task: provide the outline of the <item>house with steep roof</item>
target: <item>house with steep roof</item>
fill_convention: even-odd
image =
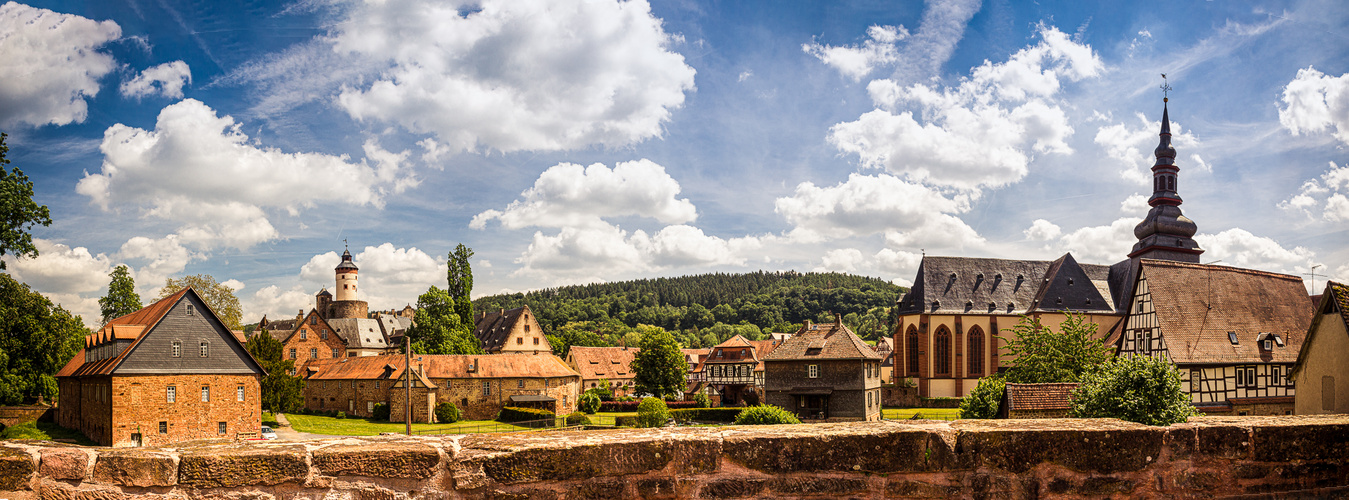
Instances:
[[[580,376],[560,359],[550,354],[532,356],[455,355],[415,355],[411,357],[412,372],[407,374],[405,356],[383,356],[349,357],[337,360],[322,360],[311,365],[312,371],[307,375],[304,393],[305,407],[312,410],[336,410],[363,417],[370,416],[376,404],[390,404],[390,421],[404,422],[406,396],[402,383],[405,377],[413,378],[413,421],[428,422],[435,404],[449,401],[458,406],[464,419],[475,420],[493,419],[504,406],[524,406],[542,408],[563,415],[575,411],[580,388]]]
[[[1296,390],[1288,375],[1296,361],[1312,319],[1314,309],[1300,277],[1218,265],[1143,259],[1135,281],[1127,319],[1115,345],[1120,356],[1142,355],[1163,358],[1175,364],[1194,405],[1203,412],[1242,415],[1291,414]]]
[[[84,348],[56,373],[60,396],[57,424],[79,431],[100,445],[117,447],[160,446],[183,441],[213,438],[235,438],[257,435],[261,416],[260,379],[267,373],[197,293],[187,287],[140,310],[112,320],[86,338]]]
[[[745,403],[746,391],[752,391],[761,402],[765,375],[763,357],[774,350],[781,343],[774,340],[751,341],[738,334],[711,348],[687,377],[694,381],[687,392],[691,394],[695,394],[706,389],[712,395],[716,395],[720,405],[731,406]]]
[[[1079,383],[1006,383],[997,416],[1004,419],[1041,418],[1060,418],[1068,416],[1071,406],[1072,392],[1077,389]]]
[[[836,322],[826,325],[804,324],[798,332],[765,356],[764,401],[792,412],[804,420],[845,421],[879,420],[881,416],[881,355],[842,323],[841,316],[836,314]]]
[[[370,356],[400,352],[398,344],[392,344],[386,336],[385,330],[378,319],[364,318],[333,318],[326,321],[332,327],[334,332],[343,339],[346,345],[346,352],[348,357]]]
[[[1332,281],[1327,283],[1325,290],[1318,298],[1314,317],[1299,351],[1297,360],[1288,375],[1294,381],[1295,414],[1302,415],[1331,413],[1338,414],[1349,413],[1349,286]]]
[[[513,309],[501,309],[495,312],[479,312],[475,320],[474,335],[480,341],[482,350],[489,354],[552,354],[552,350],[539,322],[527,305]]]
[[[640,348],[632,347],[600,347],[570,346],[565,363],[581,376],[582,391],[607,386],[615,397],[633,395],[635,375],[631,367],[633,361]]]
[[[283,359],[293,360],[296,372],[291,374],[303,373],[306,365],[316,360],[342,358],[347,356],[347,343],[321,315],[316,309],[312,309],[306,316],[295,321],[287,321],[283,324],[293,325],[289,331],[281,331],[271,329],[283,322],[275,322],[262,329],[281,342],[283,346],[282,354]]]

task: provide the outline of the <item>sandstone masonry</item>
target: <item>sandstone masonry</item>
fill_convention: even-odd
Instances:
[[[28,441],[0,442],[0,498],[350,498],[581,499],[636,498],[1040,498],[1268,496],[1349,497],[1349,415],[1283,417],[1202,417],[1170,427],[1150,427],[1107,419],[1061,419],[998,421],[897,421],[707,428],[681,428],[415,437],[394,436],[286,442],[200,442],[162,449],[83,448]]]

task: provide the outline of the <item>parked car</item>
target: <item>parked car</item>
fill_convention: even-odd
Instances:
[[[260,435],[262,439],[269,440],[274,440],[278,438],[278,437],[274,430],[268,426],[262,426],[260,430]]]

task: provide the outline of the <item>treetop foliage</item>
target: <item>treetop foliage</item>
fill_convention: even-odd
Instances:
[[[9,148],[5,143],[8,134],[0,133],[0,257],[7,254],[19,257],[36,257],[38,253],[28,229],[35,225],[48,226],[52,223],[48,207],[33,202],[33,184],[19,168],[8,169],[4,166],[11,163],[6,157]],[[0,259],[0,270],[6,269],[6,263]]]
[[[118,265],[110,274],[110,281],[107,295],[99,299],[102,320],[105,324],[111,320],[137,311],[144,307],[139,296],[135,290],[134,279],[130,276],[129,269],[126,265]]]
[[[12,405],[41,397],[49,401],[57,395],[58,387],[54,374],[81,350],[84,336],[89,333],[81,319],[5,273],[0,273],[0,405]]]
[[[1087,322],[1084,315],[1069,313],[1057,333],[1042,325],[1038,319],[1025,316],[1011,329],[1011,337],[1001,337],[1007,344],[1003,347],[1014,359],[1014,366],[1006,371],[1005,381],[1013,383],[1035,383],[1080,382],[1086,374],[1100,368],[1113,357],[1109,346],[1094,338],[1096,324]]]
[[[274,412],[289,412],[303,407],[303,389],[306,382],[301,378],[290,374],[295,368],[294,361],[284,358],[284,344],[265,331],[259,331],[247,341],[246,349],[259,363],[267,373],[260,383],[261,407]]]
[[[1119,357],[1105,364],[1098,370],[1085,376],[1072,398],[1070,414],[1077,417],[1092,418],[1116,418],[1148,425],[1161,426],[1184,422],[1191,416],[1201,415],[1191,403],[1189,395],[1184,391],[1179,373],[1171,363],[1165,359],[1146,356]]]
[[[679,345],[670,333],[658,328],[648,328],[642,335],[641,349],[634,358],[631,368],[634,373],[634,383],[638,392],[647,393],[663,398],[680,392],[685,388],[688,365],[684,358]]]
[[[472,323],[463,324],[455,308],[455,301],[448,292],[433,285],[427,292],[419,296],[416,307],[416,322],[406,333],[411,344],[413,352],[424,354],[482,354],[481,344],[472,333]]]
[[[216,281],[213,276],[205,274],[198,274],[176,278],[169,278],[159,294],[159,299],[165,298],[185,288],[190,287],[196,291],[211,309],[230,330],[241,330],[242,310],[238,299],[231,288]]]

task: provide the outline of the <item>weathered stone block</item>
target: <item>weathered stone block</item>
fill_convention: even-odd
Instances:
[[[187,487],[203,488],[218,487],[231,487],[262,484],[273,485],[284,483],[303,483],[309,472],[305,448],[301,446],[258,446],[254,445],[196,449],[182,455],[179,470],[179,485]]]
[[[43,448],[40,452],[39,474],[43,477],[54,479],[73,480],[82,481],[89,475],[94,457],[92,450],[70,447],[68,448]]]
[[[703,485],[699,492],[701,498],[734,498],[755,496],[764,490],[766,481],[761,479],[751,479],[729,478],[710,481]]]
[[[427,445],[415,443],[391,443],[369,442],[358,445],[336,445],[316,450],[313,454],[313,464],[320,473],[333,476],[350,475],[390,478],[409,478],[424,479],[432,476],[440,460],[439,451]]]
[[[482,495],[485,500],[557,500],[559,497],[558,493],[552,490],[529,488],[521,489],[499,490],[491,490]]]
[[[1246,459],[1250,458],[1251,446],[1250,429],[1233,425],[1209,425],[1197,427],[1198,452],[1205,459]]]
[[[646,499],[672,498],[676,498],[677,494],[676,488],[677,482],[672,478],[649,478],[635,481],[634,484],[638,497]]]
[[[1112,477],[1094,476],[1085,479],[1077,489],[1078,493],[1089,496],[1105,496],[1117,494],[1125,494],[1134,490],[1136,486],[1136,482]]]
[[[1164,431],[1163,440],[1163,446],[1166,454],[1170,460],[1190,460],[1195,454],[1198,440],[1197,435],[1197,427],[1182,425],[1168,428]]]
[[[997,429],[991,424],[983,428],[970,428],[959,434],[956,448],[960,464],[964,468],[990,467],[1015,473],[1025,472],[1042,463],[1055,463],[1079,472],[1111,473],[1142,470],[1159,457],[1162,449],[1164,433],[1163,428],[1155,428],[1115,421],[1103,426],[1091,425],[1096,421],[1083,419],[1078,423],[1066,419],[1048,424],[1061,427],[1036,430],[1030,433],[1024,428]]]
[[[1216,473],[1207,471],[1182,471],[1174,476],[1171,482],[1175,489],[1190,492],[1206,492],[1213,491],[1219,488],[1224,484],[1225,480],[1222,476]]]
[[[178,463],[171,454],[141,450],[111,450],[100,452],[94,464],[93,477],[94,481],[99,483],[138,487],[171,486],[176,484],[178,477]]]
[[[566,498],[570,500],[620,500],[626,498],[623,480],[611,478],[598,478],[580,483],[569,491]]]
[[[27,489],[30,478],[38,469],[36,461],[29,453],[17,449],[0,446],[0,491],[11,491]]]
[[[1239,463],[1233,465],[1231,469],[1233,476],[1238,479],[1257,479],[1266,477],[1270,471],[1270,467],[1266,465],[1246,463]]]
[[[930,431],[920,428],[879,422],[867,424],[820,424],[796,426],[761,426],[727,431],[723,444],[725,457],[747,467],[769,473],[824,471],[856,471],[883,472],[939,470],[950,464],[951,456],[948,445]]]
[[[597,432],[567,432],[522,436],[470,436],[461,441],[463,448],[458,458],[456,477],[480,469],[486,477],[502,484],[547,480],[571,480],[595,477],[646,473],[671,467],[674,474],[701,474],[717,471],[721,448],[715,432],[671,433],[664,431],[601,431]]]
[[[890,479],[886,486],[886,494],[893,497],[945,498],[960,496],[961,487],[954,485],[943,485],[924,482],[899,479]]]
[[[768,488],[775,493],[786,495],[820,495],[841,496],[864,493],[870,489],[868,482],[860,478],[812,477],[788,477],[769,480]]]
[[[1349,425],[1311,425],[1283,424],[1259,425],[1251,429],[1254,456],[1253,460],[1265,462],[1283,462],[1293,460],[1331,460],[1343,462],[1349,459]]]

